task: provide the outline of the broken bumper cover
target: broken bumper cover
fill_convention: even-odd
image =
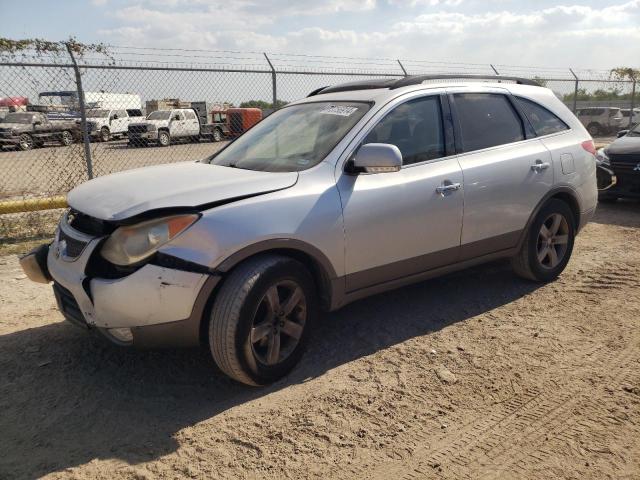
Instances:
[[[123,278],[111,279],[89,277],[85,274],[87,262],[100,243],[101,238],[85,238],[78,232],[73,232],[80,241],[86,241],[84,248],[75,258],[67,255],[65,241],[59,241],[59,235],[48,250],[46,266],[54,283],[54,291],[59,308],[67,320],[75,324],[89,328],[97,328],[115,343],[140,347],[167,347],[194,346],[199,343],[199,329],[205,306],[210,295],[220,278],[206,273],[197,273],[147,264]],[[65,233],[67,239],[70,234],[67,227]]]

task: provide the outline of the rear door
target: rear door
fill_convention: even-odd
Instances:
[[[553,184],[554,171],[550,152],[536,137],[527,120],[520,113],[508,91],[500,89],[486,89],[482,91],[470,91],[466,89],[450,90],[449,96],[455,118],[456,134],[456,145],[464,179],[465,199],[461,246],[461,259],[473,258],[511,248],[516,246],[531,214]]]
[[[200,124],[195,112],[196,111],[190,110],[184,110],[185,118],[185,130],[187,131],[187,135],[194,136],[198,135],[200,132]]]

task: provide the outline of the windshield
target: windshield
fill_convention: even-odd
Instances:
[[[30,113],[17,113],[11,112],[6,115],[2,121],[5,123],[13,123],[32,124],[34,115]]]
[[[305,170],[319,163],[363,116],[370,108],[369,104],[358,102],[315,102],[286,107],[273,113],[235,141],[226,148],[207,160],[211,164],[235,167],[251,170],[278,172],[284,172]]]
[[[151,113],[147,116],[148,121],[149,120],[167,120],[169,119],[171,115],[171,111],[155,111]]]
[[[109,110],[99,109],[91,109],[87,111],[87,113],[86,117],[89,118],[105,118],[109,116]]]

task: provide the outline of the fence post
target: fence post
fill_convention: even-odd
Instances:
[[[93,174],[92,161],[90,147],[90,140],[87,127],[84,94],[81,79],[81,74],[70,45],[67,41],[65,44],[73,65],[76,81],[76,87],[78,96],[81,118],[81,126],[83,137],[84,150],[87,169],[88,179],[93,179]]]
[[[633,121],[635,104],[636,82],[635,78],[634,80],[633,78],[631,97],[630,113],[629,122],[629,128],[630,130],[633,125]]]
[[[577,76],[571,68],[568,68],[575,79],[574,91],[573,108],[573,113],[576,114],[577,110],[577,101],[579,85],[579,80]]]
[[[499,73],[493,64],[490,64],[490,66],[493,70],[496,75],[500,75]]]
[[[274,110],[277,108],[276,104],[277,100],[277,96],[276,75],[276,71],[272,63],[266,53],[262,52],[265,58],[268,63],[272,73],[272,106]]]
[[[405,68],[401,62],[400,59],[397,59],[397,62],[402,70],[405,77],[408,77],[408,74]]]

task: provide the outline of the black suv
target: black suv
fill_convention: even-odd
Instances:
[[[609,187],[600,191],[600,199],[605,200],[613,200],[623,197],[627,197],[640,198],[640,124],[636,124],[631,130],[624,130],[618,133],[618,139],[605,148],[599,150],[597,157],[600,164],[610,170],[614,176],[614,180]]]

